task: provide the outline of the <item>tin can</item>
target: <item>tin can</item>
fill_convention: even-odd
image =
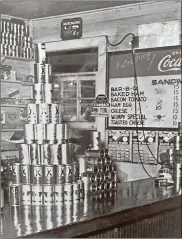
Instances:
[[[80,176],[79,179],[77,182],[80,186],[80,199],[83,199],[84,197],[84,183],[81,178]]]
[[[43,203],[43,194],[42,185],[32,185],[32,205],[42,205]]]
[[[82,175],[85,171],[86,173],[86,156],[84,155],[80,155],[76,156],[77,161],[78,159],[79,165],[79,172],[82,177]]]
[[[109,165],[110,163],[111,165],[112,161],[110,157],[108,157],[104,159],[104,163]]]
[[[20,164],[18,163],[13,163],[11,166],[11,181],[16,184],[16,183],[20,183]]]
[[[62,164],[67,164],[71,163],[72,160],[69,158],[69,145],[67,142],[66,144],[62,144],[61,149],[62,160]]]
[[[36,63],[35,65],[34,63],[34,67],[35,81],[37,83],[48,83],[50,82],[45,82],[45,64]]]
[[[42,221],[42,218],[44,218],[44,213],[42,205],[43,201],[43,192],[41,196],[42,202],[42,204],[41,202],[38,206],[38,204],[32,205],[32,217],[33,221],[37,222],[35,223]]]
[[[19,147],[19,155],[20,163],[25,164],[31,164],[30,156],[29,151],[29,145],[25,144],[20,144]]]
[[[57,124],[56,127],[56,138],[59,144],[60,143],[64,143],[65,139],[65,125],[63,124]]]
[[[36,60],[35,58],[36,63],[41,63],[41,64],[43,63],[44,65],[46,58],[45,43],[39,43],[35,45],[35,50]]]
[[[54,186],[50,185],[43,185],[43,205],[53,205],[54,203]]]
[[[39,104],[39,123],[42,124],[47,124],[51,122],[51,105],[46,103],[43,103]]]
[[[55,165],[56,169],[56,184],[64,184],[65,182],[65,165]]]
[[[33,124],[39,123],[38,122],[38,105],[36,104],[28,104],[27,107],[27,117],[28,123]]]
[[[44,103],[45,101],[45,89],[44,84],[39,83],[35,83],[37,84],[34,84],[34,99],[36,104]]]
[[[113,189],[112,188],[111,182],[106,182],[105,185],[105,191],[109,192]]]
[[[64,184],[56,184],[54,187],[54,191],[55,199],[54,198],[55,202],[55,205],[62,205],[64,201]]]
[[[99,150],[100,146],[100,132],[96,131],[93,131],[92,134],[91,141],[91,145],[90,145],[93,150]]]
[[[18,227],[19,223],[20,225],[21,218],[20,207],[16,207],[12,206],[10,208],[10,218],[12,222],[15,227]],[[2,234],[2,231],[1,232]]]
[[[43,178],[44,180],[43,179],[44,184],[54,184],[55,182],[55,172],[54,165],[43,165],[44,171],[43,169],[44,174]]]
[[[45,84],[45,97],[46,95],[45,99],[45,103],[52,104],[53,92],[53,85],[51,84]]]
[[[73,201],[73,184],[69,183],[65,183],[64,186],[64,201]]]
[[[94,150],[90,149],[92,150],[87,150],[86,153],[85,153],[88,158],[103,158],[104,156],[104,150]]]
[[[48,165],[52,163],[52,145],[50,144],[42,144],[44,145],[40,145],[41,149],[41,163],[45,165]]]
[[[114,164],[108,164],[107,167],[107,171],[112,172],[116,170],[114,169],[116,169]]]
[[[79,163],[73,163],[73,181],[76,182],[79,178]]]
[[[21,187],[21,204],[24,205],[30,205],[32,204],[32,200],[30,199],[32,199],[32,195],[31,184],[22,184]]]
[[[39,185],[43,183],[43,169],[42,165],[32,165],[32,180],[33,184],[39,184]]]
[[[58,143],[59,144],[52,144],[51,148],[52,150],[52,160],[53,164],[57,165],[62,164],[62,145]]]
[[[109,172],[105,172],[104,175],[104,180],[106,183],[109,179],[110,180],[111,175],[110,174]]]
[[[103,159],[101,158],[87,158],[87,163],[90,164],[95,164],[101,166],[103,165]]]
[[[44,212],[43,216],[44,214],[43,218],[45,218],[44,227],[45,225],[46,230],[52,229],[53,227],[53,223],[55,219],[55,215],[54,208],[51,204],[49,205],[45,205],[43,208],[43,214]]]
[[[95,174],[101,171],[101,167],[100,167],[97,165],[90,164],[86,164],[86,172],[91,173],[95,173]]]
[[[78,182],[74,182],[76,183],[73,183],[73,200],[80,200],[80,184]]]
[[[107,165],[103,165],[101,168],[101,171],[105,173],[106,171],[107,173],[108,169]]]
[[[97,183],[97,192],[101,192],[101,193],[105,191],[105,185],[102,181],[101,183]]]
[[[50,64],[44,64],[45,68],[45,83],[47,83],[51,82],[52,70],[52,65]]]
[[[27,144],[31,144],[35,139],[35,135],[34,126],[33,124],[25,124],[25,140]]]
[[[104,174],[100,172],[96,174],[96,179],[97,183],[101,183],[103,181],[104,175]]]
[[[36,124],[35,127],[35,139],[37,142],[37,144],[42,144],[46,141],[47,137],[46,130],[46,126],[43,124]]]
[[[48,140],[50,144],[52,144],[56,143],[56,124],[55,123],[51,123],[46,125],[47,129],[47,140]]]
[[[73,164],[65,164],[65,182],[68,183],[72,183],[73,181],[73,171],[74,169]]]
[[[89,190],[92,194],[98,193],[97,192],[97,183],[93,183],[95,184],[91,184]]]
[[[91,184],[92,182],[93,184],[97,182],[97,176],[94,174],[92,174],[90,180],[91,180]]]
[[[43,163],[41,161],[41,146],[36,144],[30,144],[29,147],[30,156],[31,164],[34,165]]]
[[[51,122],[54,124],[58,124],[59,122],[60,113],[59,112],[60,107],[59,104],[54,104],[56,103],[52,104],[51,105]]]
[[[21,174],[20,175],[21,183],[28,184],[30,184],[31,170],[30,172],[31,168],[29,164],[21,164],[20,167],[21,171],[20,169]]]
[[[9,185],[10,199],[10,204],[11,206],[15,206],[20,205],[20,184],[11,184]]]
[[[91,180],[90,179],[92,174],[84,173],[81,179],[82,179],[82,180],[84,184],[84,192],[87,196],[90,192]]]
[[[112,181],[111,184],[111,190],[113,191],[117,189],[117,182],[116,181]]]
[[[33,228],[31,224],[32,218],[32,206],[30,205],[23,205],[25,206],[21,206],[21,211],[23,220],[22,224],[21,224],[25,234],[29,234],[33,233]]]

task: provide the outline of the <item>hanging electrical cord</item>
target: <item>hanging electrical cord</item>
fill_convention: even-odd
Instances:
[[[118,46],[120,44],[130,35],[132,36],[132,42],[134,40],[135,36],[133,33],[129,33],[125,35],[122,39],[122,40],[115,44],[110,43],[108,39],[108,36],[106,36],[106,40],[109,45],[114,46]]]

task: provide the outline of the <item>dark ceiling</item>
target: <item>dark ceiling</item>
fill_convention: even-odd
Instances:
[[[142,1],[111,1],[105,0],[107,1],[100,0],[96,1],[86,0],[79,1],[75,0],[62,1],[58,0],[7,0],[0,0],[0,14],[3,14],[10,15],[23,18],[30,19],[45,17],[59,15],[72,13],[92,10],[111,7],[123,5],[137,3]]]

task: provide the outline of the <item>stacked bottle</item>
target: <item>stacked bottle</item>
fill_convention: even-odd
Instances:
[[[73,148],[68,139],[68,128],[67,124],[62,123],[61,109],[60,104],[54,103],[53,98],[53,85],[51,82],[51,65],[46,63],[46,59],[45,44],[37,44],[36,49],[36,62],[34,65],[35,76],[34,97],[34,103],[27,105],[28,122],[25,126],[25,143],[20,145],[19,153],[20,163],[14,163],[11,167],[11,181],[9,187],[11,205],[58,205],[68,201],[78,200],[83,197],[83,184],[81,180],[79,180],[79,165],[74,161]]]
[[[80,172],[82,173],[82,179],[84,183],[84,190],[86,194],[90,194],[94,196],[94,198],[101,198],[111,196],[116,192],[118,179],[117,181],[117,175],[116,171],[115,166],[112,161],[108,154],[108,149],[104,149],[106,150],[90,150],[86,152],[86,158],[82,160],[82,167],[80,168],[84,168],[84,171]],[[83,163],[85,163],[85,168],[83,167]],[[80,164],[81,166],[81,161]]]

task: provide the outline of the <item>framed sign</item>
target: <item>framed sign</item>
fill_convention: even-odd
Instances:
[[[108,127],[125,127],[130,128],[141,127],[150,128],[178,128],[178,122],[181,122],[181,46],[171,46],[162,48],[142,49],[136,50],[135,59],[136,72],[138,83],[138,96],[136,93],[136,88],[134,84],[134,71],[131,51],[108,53],[109,65],[108,73],[109,71],[109,94],[110,112],[108,120]]]
[[[74,18],[72,19],[66,19],[62,20],[61,25],[61,39],[64,40],[78,39],[82,37],[82,18]]]
[[[101,94],[97,96],[95,101],[93,103],[93,110],[91,114],[92,116],[97,117],[97,116],[100,117],[108,117],[109,113],[109,110],[110,104],[109,104],[107,96]]]

